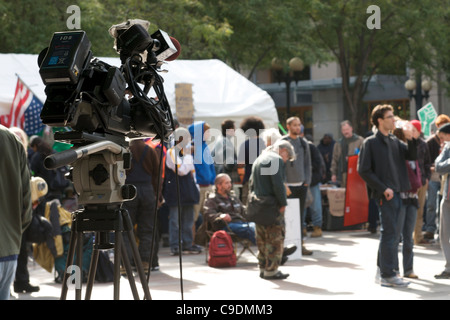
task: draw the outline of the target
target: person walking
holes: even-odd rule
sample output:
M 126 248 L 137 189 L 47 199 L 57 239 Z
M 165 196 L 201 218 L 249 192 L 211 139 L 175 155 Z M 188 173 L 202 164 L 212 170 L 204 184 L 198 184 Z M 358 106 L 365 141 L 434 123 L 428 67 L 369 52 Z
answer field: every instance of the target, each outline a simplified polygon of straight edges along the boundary
M 373 110 L 371 116 L 372 123 L 377 129 L 377 133 L 365 139 L 362 145 L 358 160 L 357 170 L 361 177 L 366 182 L 370 198 L 375 198 L 380 212 L 381 231 L 378 255 L 378 262 L 382 286 L 390 286 L 403 287 L 410 284 L 398 277 L 395 268 L 395 263 L 398 255 L 397 230 L 398 215 L 402 205 L 402 200 L 399 192 L 406 192 L 411 189 L 405 160 L 417 160 L 417 150 L 415 141 L 412 137 L 412 129 L 405 127 L 403 131 L 407 142 L 407 146 L 390 133 L 395 129 L 395 118 L 392 105 L 377 105 Z
M 10 296 L 10 288 L 15 276 L 17 265 L 17 261 L 21 245 L 22 235 L 31 222 L 32 216 L 32 207 L 30 182 L 31 178 L 28 166 L 27 156 L 24 147 L 15 134 L 11 132 L 5 127 L 0 124 L 0 140 L 2 143 L 2 155 L 0 158 L 0 169 L 1 173 L 0 186 L 0 228 L 3 232 L 0 232 L 0 300 L 9 300 Z

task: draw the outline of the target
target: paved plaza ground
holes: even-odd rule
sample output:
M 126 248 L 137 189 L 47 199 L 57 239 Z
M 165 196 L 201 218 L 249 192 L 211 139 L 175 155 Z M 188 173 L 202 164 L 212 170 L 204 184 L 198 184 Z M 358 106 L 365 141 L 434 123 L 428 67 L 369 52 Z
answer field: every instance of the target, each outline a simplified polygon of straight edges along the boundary
M 159 256 L 160 271 L 151 273 L 149 285 L 152 300 L 216 300 L 220 301 L 235 300 L 387 300 L 450 300 L 450 280 L 438 280 L 433 277 L 442 271 L 445 263 L 439 245 L 416 246 L 414 250 L 415 254 L 414 267 L 420 279 L 412 281 L 408 288 L 384 288 L 375 282 L 376 268 L 376 256 L 379 235 L 361 231 L 325 232 L 322 238 L 305 238 L 306 247 L 314 252 L 312 256 L 303 256 L 301 260 L 289 261 L 279 269 L 291 275 L 285 280 L 265 280 L 260 278 L 255 256 L 247 252 L 239 259 L 236 267 L 219 269 L 209 267 L 205 261 L 205 253 L 182 255 L 182 285 L 181 287 L 179 256 L 171 256 L 169 248 L 161 248 Z M 32 300 L 36 299 L 55 300 L 59 299 L 62 285 L 54 283 L 53 276 L 31 261 L 29 265 L 31 283 L 40 286 L 40 291 L 32 294 L 19 294 L 12 292 L 12 300 Z M 94 283 L 91 300 L 113 300 L 113 283 Z M 133 300 L 128 280 L 122 276 L 120 286 L 120 300 Z M 74 290 L 70 290 L 67 299 L 74 300 Z M 139 295 L 143 297 L 142 288 L 138 282 Z M 255 254 L 257 249 L 253 247 Z

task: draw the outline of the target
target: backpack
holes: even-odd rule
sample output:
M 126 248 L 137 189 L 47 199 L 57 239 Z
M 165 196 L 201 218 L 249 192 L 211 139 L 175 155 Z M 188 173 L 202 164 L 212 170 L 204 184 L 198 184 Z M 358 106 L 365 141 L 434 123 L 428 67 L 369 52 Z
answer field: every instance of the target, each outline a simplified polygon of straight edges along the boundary
M 209 250 L 208 265 L 211 267 L 218 267 L 216 268 L 225 267 L 232 267 L 236 266 L 236 255 L 234 249 L 232 240 L 230 236 L 227 232 L 223 230 L 215 231 L 211 238 L 209 246 Z

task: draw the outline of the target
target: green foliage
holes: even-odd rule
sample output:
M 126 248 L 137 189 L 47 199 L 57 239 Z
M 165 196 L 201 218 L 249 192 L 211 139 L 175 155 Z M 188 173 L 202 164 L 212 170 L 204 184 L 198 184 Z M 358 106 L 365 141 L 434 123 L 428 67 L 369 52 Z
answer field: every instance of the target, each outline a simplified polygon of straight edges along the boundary
M 285 0 L 281 1 L 267 0 L 168 0 L 150 1 L 128 0 L 87 0 L 69 1 L 43 0 L 0 1 L 0 22 L 2 26 L 2 40 L 0 44 L 0 53 L 38 53 L 47 46 L 53 32 L 67 30 L 66 22 L 71 14 L 66 12 L 68 5 L 78 5 L 81 10 L 81 28 L 87 32 L 95 56 L 118 56 L 113 48 L 113 40 L 107 31 L 112 25 L 136 18 L 151 21 L 150 33 L 159 28 L 178 39 L 182 46 L 181 59 L 221 59 L 238 71 L 243 67 L 253 71 L 257 68 L 268 68 L 273 57 L 277 57 L 286 61 L 295 56 L 301 57 L 307 65 L 325 63 L 332 60 L 339 62 L 344 82 L 344 95 L 349 108 L 356 113 L 371 75 L 379 73 L 404 74 L 407 66 L 427 75 L 432 75 L 439 71 L 449 70 L 450 63 L 449 20 L 450 0 L 329 0 Z M 366 22 L 370 15 L 365 10 L 372 4 L 379 6 L 381 13 L 381 29 L 368 30 Z M 349 82 L 350 76 L 357 76 L 357 81 L 352 87 Z

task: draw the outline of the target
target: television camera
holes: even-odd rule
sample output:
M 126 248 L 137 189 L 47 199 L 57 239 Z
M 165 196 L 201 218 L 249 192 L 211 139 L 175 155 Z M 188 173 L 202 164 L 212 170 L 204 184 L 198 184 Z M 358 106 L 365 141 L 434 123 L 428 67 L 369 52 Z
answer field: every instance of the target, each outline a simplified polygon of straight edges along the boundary
M 126 254 L 122 253 L 125 249 L 122 239 L 122 231 L 127 232 L 134 259 L 143 287 L 146 300 L 151 299 L 133 233 L 133 226 L 127 211 L 122 208 L 122 203 L 133 199 L 136 194 L 136 187 L 125 184 L 126 170 L 131 166 L 131 155 L 128 149 L 129 140 L 151 137 L 166 142 L 173 130 L 173 119 L 168 101 L 164 92 L 163 79 L 159 74 L 164 61 L 174 60 L 180 53 L 180 44 L 161 29 L 151 35 L 147 32 L 150 22 L 136 19 L 110 27 L 109 33 L 115 40 L 114 48 L 120 54 L 121 66 L 115 67 L 93 57 L 90 41 L 84 31 L 67 31 L 54 33 L 49 46 L 40 53 L 38 60 L 41 78 L 46 86 L 45 91 L 47 97 L 40 115 L 43 123 L 52 127 L 70 127 L 69 131 L 55 133 L 55 139 L 73 144 L 71 149 L 51 155 L 45 159 L 44 164 L 50 170 L 66 165 L 72 166 L 68 177 L 73 183 L 78 196 L 78 202 L 85 207 L 73 213 L 71 238 L 66 266 L 71 266 L 77 249 L 81 250 L 83 232 L 97 232 L 88 280 L 86 299 L 90 297 L 98 256 L 98 250 L 115 248 L 114 275 L 114 299 L 119 299 L 120 262 L 125 266 L 134 297 L 138 297 L 132 277 L 131 267 Z M 69 270 L 64 275 L 61 299 L 66 299 Z M 115 231 L 115 244 L 110 244 L 108 234 Z M 81 285 L 76 288 L 76 299 L 81 297 Z M 152 88 L 156 95 L 152 98 L 147 96 Z M 81 266 L 81 260 L 76 261 L 76 265 Z M 77 259 L 83 256 L 77 251 Z

